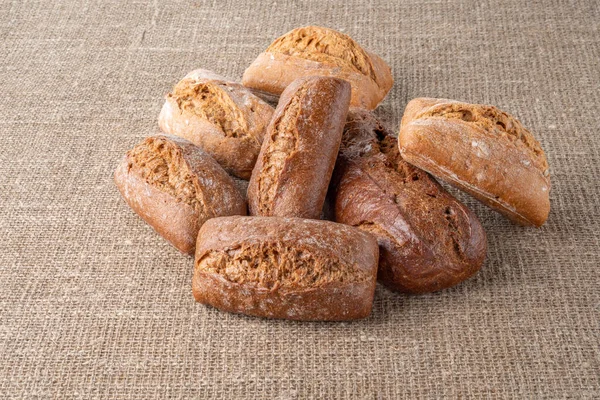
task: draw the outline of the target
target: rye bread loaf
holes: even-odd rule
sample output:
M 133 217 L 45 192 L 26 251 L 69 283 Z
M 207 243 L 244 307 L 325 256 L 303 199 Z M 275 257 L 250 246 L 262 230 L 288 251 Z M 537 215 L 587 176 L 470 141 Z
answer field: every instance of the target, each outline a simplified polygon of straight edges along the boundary
M 341 79 L 324 77 L 303 77 L 293 82 L 283 93 L 272 120 L 267 129 L 263 144 L 250 180 L 248 191 L 249 210 L 251 215 L 318 218 L 321 212 L 337 156 L 350 99 L 350 85 Z
M 269 122 L 274 111 L 272 107 L 251 93 L 251 91 L 240 84 L 229 81 L 209 71 L 203 70 L 194 70 L 179 82 L 167 96 L 159 117 L 159 126 L 164 132 L 180 136 L 189 140 L 202 148 L 208 153 L 228 172 L 243 179 L 249 178 L 261 146 L 265 129 Z
M 149 137 L 129 151 L 119 164 L 114 175 L 115 183 L 124 199 L 132 209 L 177 249 L 183 252 L 193 254 L 198 231 L 205 221 L 218 216 L 246 214 L 246 204 L 231 178 L 212 157 L 187 140 L 172 135 L 160 135 Z
M 354 228 L 333 222 L 293 218 L 271 217 L 223 217 L 209 220 L 202 227 L 198 236 L 193 284 L 193 293 L 197 301 L 225 311 L 264 317 L 300 320 L 348 320 L 367 317 L 371 311 L 376 281 L 378 250 L 377 243 L 372 236 Z
M 458 187 L 519 224 L 541 226 L 547 219 L 550 209 L 549 191 L 551 186 L 546 156 L 539 143 L 528 130 L 524 128 L 518 120 L 493 106 L 467 103 L 444 99 L 418 98 L 408 103 L 401 124 L 399 139 L 400 150 L 405 160 Z
M 351 110 L 348 115 L 332 188 L 336 221 L 356 227 L 372 234 L 377 238 L 380 250 L 378 277 L 381 282 L 393 289 L 409 293 L 422 293 L 435 291 L 455 285 L 470 277 L 480 269 L 486 255 L 486 236 L 478 219 L 469 209 L 448 193 L 427 173 L 409 164 L 400 157 L 396 137 L 369 112 L 362 110 Z
M 393 84 L 390 67 L 378 56 L 365 50 L 347 35 L 328 28 L 308 26 L 292 30 L 274 41 L 245 71 L 242 82 L 245 86 L 265 92 L 279 95 L 294 80 L 300 77 L 315 75 L 337 77 L 350 82 L 352 89 L 351 105 L 372 110 L 383 100 Z

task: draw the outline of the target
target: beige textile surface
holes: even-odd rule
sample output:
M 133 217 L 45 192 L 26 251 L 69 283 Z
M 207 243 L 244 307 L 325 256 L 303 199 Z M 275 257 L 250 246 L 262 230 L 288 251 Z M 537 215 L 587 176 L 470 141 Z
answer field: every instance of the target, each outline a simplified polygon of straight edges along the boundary
M 7 0 L 0 2 L 0 398 L 220 398 L 430 398 L 437 397 L 600 398 L 600 218 L 598 214 L 600 190 L 600 6 L 598 1 L 420 1 L 277 1 L 267 2 Z M 238 79 L 247 65 L 276 37 L 294 27 L 313 23 L 343 30 L 391 63 L 396 84 L 378 112 L 396 126 L 409 99 L 420 96 L 435 96 L 495 104 L 519 117 L 537 135 L 548 155 L 552 173 L 552 210 L 547 224 L 540 229 L 518 227 L 460 193 L 481 219 L 489 235 L 488 260 L 477 276 L 456 288 L 425 296 L 403 296 L 378 287 L 372 318 L 354 323 L 303 323 L 264 320 L 228 314 L 194 303 L 191 293 L 192 259 L 176 252 L 126 207 L 114 187 L 111 174 L 123 153 L 145 136 L 158 131 L 156 120 L 165 94 L 185 73 L 200 66 Z

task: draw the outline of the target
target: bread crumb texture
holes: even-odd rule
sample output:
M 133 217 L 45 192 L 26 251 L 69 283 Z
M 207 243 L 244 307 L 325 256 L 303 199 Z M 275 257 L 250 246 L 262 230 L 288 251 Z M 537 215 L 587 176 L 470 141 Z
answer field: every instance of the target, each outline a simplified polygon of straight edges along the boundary
M 385 126 L 370 113 L 362 110 L 352 110 L 349 114 L 344 128 L 340 150 L 340 158 L 347 160 L 356 160 L 361 159 L 370 160 L 368 168 L 374 168 L 375 166 L 383 163 L 386 167 L 396 172 L 401 181 L 405 183 L 410 180 L 416 180 L 426 175 L 423 171 L 414 167 L 402 159 L 397 145 L 398 141 L 391 130 Z
M 383 125 L 376 119 L 368 113 L 361 110 L 351 109 L 348 114 L 342 137 L 342 141 L 340 147 L 340 157 L 347 160 L 373 155 L 379 153 L 379 140 L 383 140 L 389 133 Z
M 193 207 L 198 211 L 204 208 L 204 203 L 197 179 L 191 172 L 183 156 L 182 150 L 175 144 L 163 137 L 149 137 L 128 152 L 128 171 L 132 171 L 139 175 L 149 184 L 160 190 Z
M 248 134 L 248 123 L 241 110 L 232 99 L 228 92 L 234 89 L 226 82 L 197 80 L 188 78 L 180 81 L 167 96 L 175 100 L 181 112 L 186 111 L 196 115 L 201 118 L 207 120 L 214 125 L 220 128 L 225 136 L 237 138 L 242 137 Z
M 517 119 L 493 106 L 472 104 L 456 102 L 439 104 L 427 109 L 422 113 L 416 116 L 415 119 L 433 118 L 456 119 L 461 120 L 468 124 L 478 127 L 484 131 L 488 136 L 496 137 L 500 136 L 511 142 L 513 145 L 526 152 L 533 161 L 536 168 L 547 174 L 548 166 L 547 160 L 540 144 L 527 129 L 523 127 Z
M 270 137 L 265 139 L 269 141 L 268 147 L 262 156 L 263 158 L 262 170 L 258 179 L 259 210 L 262 215 L 270 215 L 273 205 L 273 201 L 277 191 L 279 178 L 285 166 L 287 160 L 297 148 L 298 134 L 296 127 L 297 121 L 302 110 L 301 105 L 302 100 L 308 89 L 305 85 L 299 88 L 273 126 L 270 130 Z
M 364 221 L 360 223 L 353 226 L 361 230 L 372 234 L 377 240 L 379 245 L 383 245 L 385 240 L 392 245 L 397 246 L 398 244 L 396 238 L 381 225 L 379 223 Z
M 356 265 L 346 265 L 337 260 L 330 257 L 321 257 L 308 250 L 278 242 L 263 242 L 251 245 L 246 245 L 226 250 L 210 250 L 196 262 L 196 269 L 205 272 L 219 275 L 231 282 L 253 286 L 266 289 L 291 288 L 296 289 L 321 287 L 330 283 L 340 283 L 344 284 L 368 281 L 369 276 Z
M 366 76 L 370 77 L 373 81 L 377 82 L 376 76 L 369 55 L 352 39 L 347 35 L 330 29 L 319 27 L 310 26 L 296 29 L 277 39 L 267 48 L 266 52 L 280 53 L 285 55 L 298 57 L 355 71 Z

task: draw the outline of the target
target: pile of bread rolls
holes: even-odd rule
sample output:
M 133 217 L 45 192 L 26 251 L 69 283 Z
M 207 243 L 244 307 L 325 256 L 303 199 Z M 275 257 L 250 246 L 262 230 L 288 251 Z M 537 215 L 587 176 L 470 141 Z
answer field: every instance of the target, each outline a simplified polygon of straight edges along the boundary
M 407 293 L 426 293 L 454 286 L 478 272 L 486 255 L 486 235 L 476 215 L 446 191 L 432 176 L 442 179 L 465 191 L 518 224 L 540 226 L 548 219 L 550 185 L 547 160 L 539 143 L 514 117 L 492 106 L 421 97 L 407 103 L 398 137 L 371 113 L 384 98 L 394 83 L 389 67 L 380 57 L 365 50 L 347 35 L 325 28 L 310 26 L 294 30 L 275 40 L 245 71 L 241 85 L 205 70 L 195 70 L 183 78 L 167 96 L 158 120 L 164 135 L 150 136 L 127 153 L 115 171 L 116 185 L 129 206 L 179 251 L 196 255 L 192 289 L 197 301 L 227 311 L 271 318 L 302 320 L 352 320 L 370 315 L 377 279 L 391 289 Z M 268 102 L 277 101 L 275 110 Z

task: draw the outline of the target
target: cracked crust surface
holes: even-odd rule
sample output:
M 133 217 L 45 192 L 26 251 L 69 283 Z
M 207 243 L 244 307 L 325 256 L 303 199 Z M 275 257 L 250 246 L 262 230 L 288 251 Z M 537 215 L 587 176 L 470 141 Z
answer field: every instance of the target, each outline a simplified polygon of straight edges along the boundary
M 334 200 L 336 221 L 355 226 L 374 235 L 377 239 L 380 247 L 379 279 L 389 287 L 405 292 L 420 293 L 435 291 L 455 285 L 476 273 L 482 265 L 486 251 L 486 238 L 482 227 L 475 215 L 447 192 L 428 174 L 404 161 L 398 151 L 397 140 L 386 127 L 370 113 L 362 110 L 352 110 L 348 117 L 335 174 Z
M 150 136 L 128 152 L 115 171 L 115 183 L 128 205 L 170 243 L 184 253 L 193 253 L 195 246 L 196 237 L 201 225 L 210 218 L 227 215 L 246 215 L 246 204 L 231 178 L 210 156 L 187 140 L 169 135 Z
M 402 120 L 399 146 L 403 156 L 409 162 L 462 189 L 519 224 L 540 226 L 546 221 L 550 208 L 549 198 L 550 184 L 548 165 L 545 155 L 539 143 L 527 129 L 515 118 L 493 106 L 463 103 L 451 100 L 420 98 L 409 102 Z
M 362 282 L 368 279 L 367 274 L 351 265 L 345 265 L 336 258 L 324 258 L 306 249 L 298 249 L 293 246 L 275 241 L 247 246 L 242 245 L 223 251 L 216 250 L 208 252 L 196 263 L 196 268 L 208 273 L 219 274 L 229 281 L 234 283 L 247 284 L 266 289 L 271 289 L 275 287 L 288 288 L 314 288 L 337 282 L 341 283 Z
M 230 137 L 239 138 L 248 135 L 248 123 L 241 109 L 232 99 L 228 93 L 231 87 L 227 82 L 217 81 L 207 81 L 197 80 L 190 78 L 185 78 L 176 85 L 173 91 L 166 96 L 174 99 L 180 110 L 189 112 L 212 123 L 220 129 L 226 137 Z
M 179 82 L 167 96 L 159 117 L 159 126 L 164 132 L 182 137 L 189 140 L 209 153 L 228 172 L 243 179 L 249 179 L 263 140 L 264 132 L 272 116 L 273 108 L 242 85 L 227 80 L 209 71 L 203 70 L 194 70 Z
M 350 84 L 337 78 L 317 77 L 305 77 L 297 80 L 286 89 L 282 96 L 269 127 L 248 187 L 248 200 L 251 215 L 318 218 L 321 212 L 339 148 L 350 97 Z
M 170 195 L 176 199 L 190 205 L 199 213 L 203 213 L 205 207 L 202 192 L 197 178 L 191 171 L 183 156 L 181 148 L 164 137 L 150 137 L 128 152 L 128 170 L 132 173 L 136 174 L 150 185 Z
M 266 52 L 279 53 L 302 58 L 344 68 L 350 69 L 369 77 L 377 82 L 377 78 L 375 74 L 373 66 L 367 53 L 353 40 L 347 35 L 330 29 L 313 26 L 298 28 L 277 39 L 267 48 Z
M 524 128 L 520 122 L 510 115 L 500 110 L 494 106 L 471 104 L 456 102 L 442 103 L 429 108 L 416 116 L 414 120 L 430 118 L 437 118 L 445 120 L 460 120 L 472 126 L 479 128 L 488 136 L 511 143 L 516 147 L 527 152 L 537 168 L 545 174 L 548 169 L 548 164 L 544 153 L 539 142 L 533 136 L 528 130 Z
M 285 166 L 286 162 L 297 148 L 299 134 L 296 128 L 296 124 L 302 110 L 301 105 L 302 100 L 307 91 L 307 87 L 300 87 L 282 113 L 273 123 L 273 129 L 269 131 L 268 144 L 265 149 L 261 154 L 263 162 L 263 170 L 258 179 L 258 201 L 259 213 L 262 215 L 268 215 L 272 213 L 273 202 L 277 190 L 279 178 Z
M 243 84 L 255 90 L 278 95 L 295 79 L 305 76 L 328 76 L 340 78 L 350 82 L 352 91 L 351 104 L 358 107 L 373 109 L 384 99 L 394 83 L 389 66 L 378 56 L 365 50 L 347 35 L 328 28 L 309 26 L 293 30 L 275 40 L 246 70 L 243 77 Z
M 327 221 L 274 217 L 225 217 L 209 220 L 199 233 L 198 238 L 193 286 L 193 291 L 197 301 L 214 306 L 222 310 L 266 317 L 305 320 L 341 320 L 367 317 L 371 310 L 376 280 L 378 249 L 373 237 L 351 227 Z

